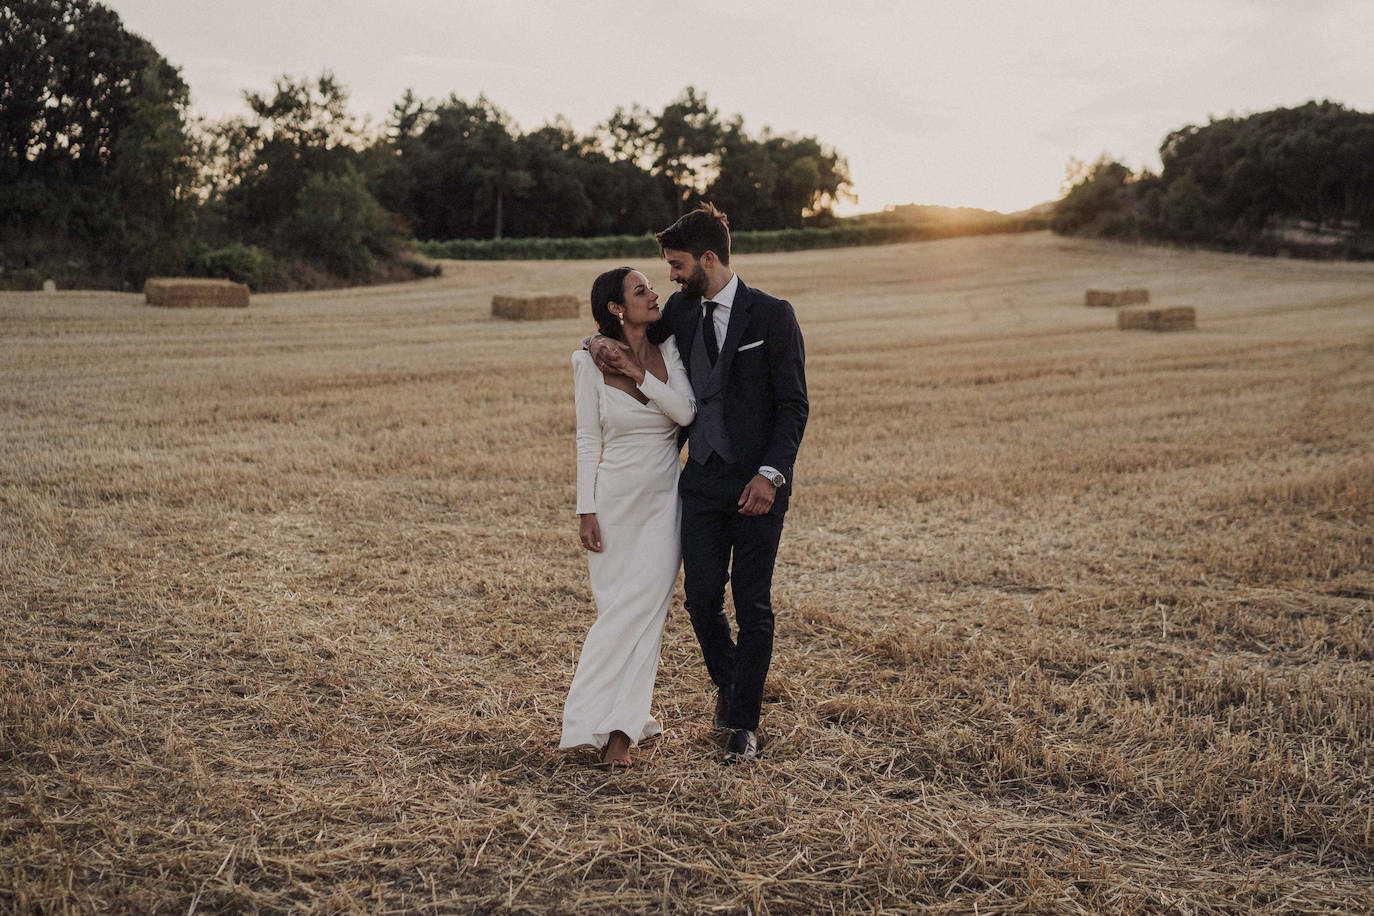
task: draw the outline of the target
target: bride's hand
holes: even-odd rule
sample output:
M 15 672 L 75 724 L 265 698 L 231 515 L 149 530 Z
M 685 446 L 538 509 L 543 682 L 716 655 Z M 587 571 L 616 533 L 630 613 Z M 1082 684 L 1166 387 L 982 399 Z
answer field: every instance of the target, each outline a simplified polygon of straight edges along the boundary
M 587 342 L 587 348 L 598 368 L 604 372 L 608 372 L 626 374 L 622 368 L 626 363 L 626 356 L 633 363 L 633 357 L 629 355 L 629 348 L 627 344 L 599 334 L 595 334 Z
M 619 342 L 611 341 L 615 346 L 607 354 L 606 362 L 609 370 L 628 377 L 637 384 L 642 382 L 644 378 L 644 368 L 628 346 Z
M 582 547 L 593 552 L 602 552 L 601 535 L 597 518 L 594 513 L 580 515 L 580 529 L 579 534 Z

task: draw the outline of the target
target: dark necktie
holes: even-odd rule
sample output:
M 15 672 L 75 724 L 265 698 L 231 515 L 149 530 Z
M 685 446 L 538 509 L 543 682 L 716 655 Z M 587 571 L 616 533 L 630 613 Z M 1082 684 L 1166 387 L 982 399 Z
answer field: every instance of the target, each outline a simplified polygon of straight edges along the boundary
M 719 355 L 719 348 L 712 313 L 719 303 L 706 299 L 703 303 L 705 309 L 703 331 L 703 337 L 709 361 L 714 367 Z

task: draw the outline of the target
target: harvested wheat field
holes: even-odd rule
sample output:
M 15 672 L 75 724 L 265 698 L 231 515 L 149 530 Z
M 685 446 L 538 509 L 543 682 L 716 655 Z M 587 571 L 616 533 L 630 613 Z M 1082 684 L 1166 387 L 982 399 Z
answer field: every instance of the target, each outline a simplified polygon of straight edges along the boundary
M 256 296 L 251 311 L 154 311 L 131 293 L 0 294 L 0 787 L 0 902 L 16 912 L 569 912 L 1302 913 L 1368 912 L 1374 904 L 1374 264 L 1324 264 L 1118 246 L 1034 234 L 735 259 L 744 280 L 794 301 L 807 339 L 812 410 L 775 586 L 779 627 L 757 766 L 727 769 L 713 762 L 709 687 L 681 604 L 670 615 L 655 708 L 668 734 L 641 749 L 629 774 L 610 776 L 557 746 L 561 703 L 593 611 L 573 511 L 572 351 L 590 319 L 515 323 L 490 318 L 491 296 L 513 288 L 584 295 L 604 262 L 445 263 L 443 277 L 385 288 Z M 1084 288 L 1149 287 L 1154 306 L 1196 305 L 1198 329 L 1185 335 L 1120 334 L 1110 312 L 1082 308 Z M 664 264 L 638 264 L 666 292 Z

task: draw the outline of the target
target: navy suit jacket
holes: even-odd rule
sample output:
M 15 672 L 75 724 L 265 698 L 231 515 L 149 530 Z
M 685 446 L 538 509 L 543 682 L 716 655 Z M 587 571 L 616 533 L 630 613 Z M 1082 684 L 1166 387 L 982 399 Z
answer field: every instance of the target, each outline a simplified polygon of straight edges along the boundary
M 785 512 L 794 478 L 794 465 L 809 413 L 804 367 L 805 360 L 803 339 L 791 304 L 740 282 L 731 309 L 728 328 L 718 359 L 725 361 L 723 392 L 726 430 L 736 454 L 738 468 L 754 473 L 761 466 L 772 466 L 786 477 L 788 483 L 776 493 L 772 512 Z M 649 329 L 650 340 L 656 343 L 674 335 L 698 399 L 709 395 L 707 380 L 691 377 L 691 352 L 702 318 L 701 297 L 678 292 L 669 297 L 659 321 Z

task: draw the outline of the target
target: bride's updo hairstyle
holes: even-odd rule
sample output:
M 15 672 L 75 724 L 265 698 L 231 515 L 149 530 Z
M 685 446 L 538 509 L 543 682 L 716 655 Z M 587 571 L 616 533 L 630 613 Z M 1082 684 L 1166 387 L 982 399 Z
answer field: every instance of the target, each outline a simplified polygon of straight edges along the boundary
M 591 302 L 592 314 L 600 334 L 618 340 L 624 340 L 620 319 L 609 310 L 609 303 L 624 304 L 624 280 L 632 268 L 628 267 L 619 267 L 604 272 L 595 279 L 591 291 Z

